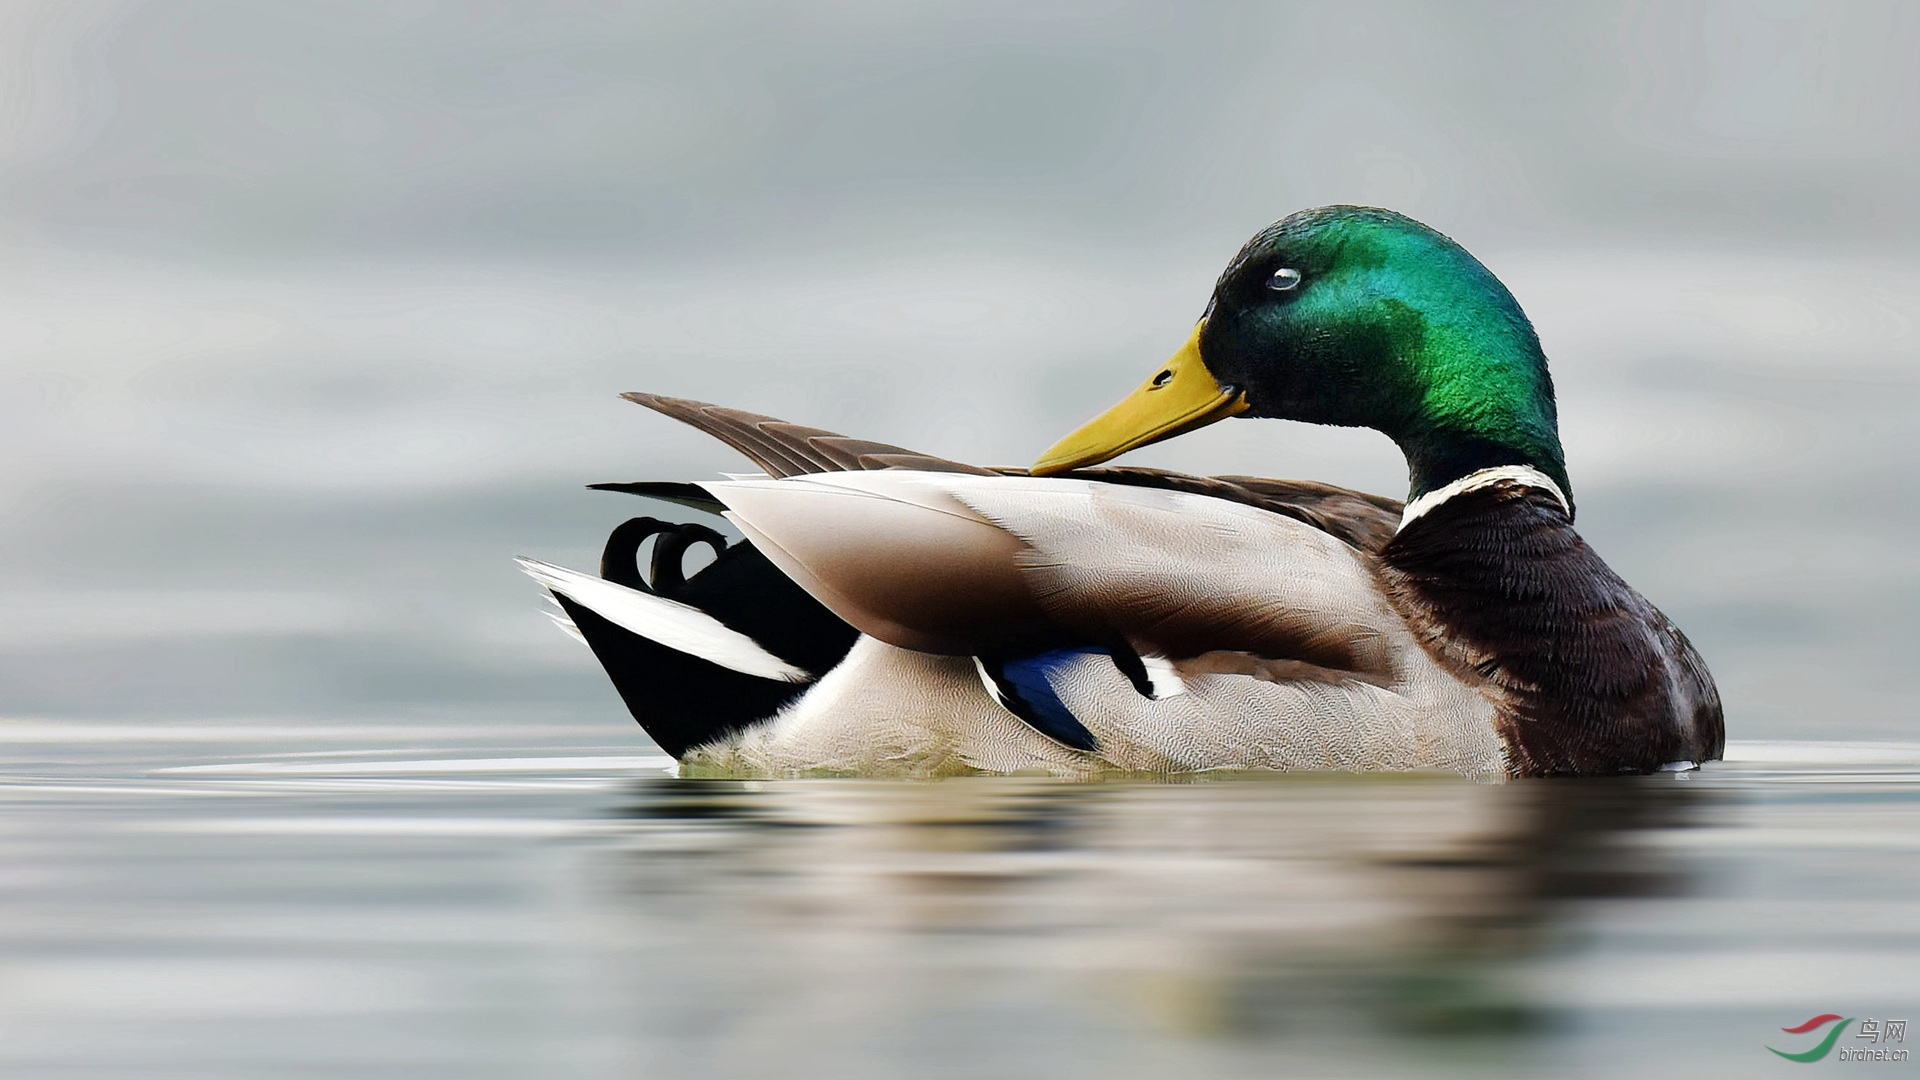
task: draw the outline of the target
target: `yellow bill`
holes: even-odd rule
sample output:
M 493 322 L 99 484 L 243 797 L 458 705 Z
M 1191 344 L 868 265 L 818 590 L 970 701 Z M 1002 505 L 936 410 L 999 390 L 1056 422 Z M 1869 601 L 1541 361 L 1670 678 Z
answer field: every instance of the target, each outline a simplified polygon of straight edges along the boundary
M 1202 362 L 1199 346 L 1204 320 L 1165 366 L 1127 398 L 1057 443 L 1029 470 L 1031 474 L 1043 476 L 1103 462 L 1132 449 L 1190 431 L 1244 411 L 1248 406 L 1243 393 L 1223 388 Z

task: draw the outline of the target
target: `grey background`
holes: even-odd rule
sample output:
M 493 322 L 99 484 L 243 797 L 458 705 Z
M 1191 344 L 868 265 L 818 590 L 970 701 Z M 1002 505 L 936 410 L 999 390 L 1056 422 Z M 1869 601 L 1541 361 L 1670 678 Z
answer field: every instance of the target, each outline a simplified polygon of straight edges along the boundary
M 1507 281 L 1535 321 L 1556 367 L 1568 455 L 1588 538 L 1698 641 L 1721 680 L 1734 737 L 1910 737 L 1906 663 L 1920 637 L 1911 484 L 1920 362 L 1920 175 L 1920 7 L 1898 3 L 711 4 L 59 2 L 0 5 L 0 715 L 145 719 L 411 714 L 462 719 L 564 716 L 640 739 L 586 651 L 550 628 L 512 553 L 591 566 L 601 535 L 640 504 L 579 487 L 594 480 L 699 477 L 742 466 L 727 449 L 614 398 L 630 388 L 701 397 L 981 463 L 1021 463 L 1132 386 L 1183 339 L 1220 266 L 1253 230 L 1294 209 L 1333 201 L 1391 205 L 1456 236 Z M 1133 456 L 1168 467 L 1310 477 L 1401 495 L 1405 468 L 1381 435 L 1238 421 Z

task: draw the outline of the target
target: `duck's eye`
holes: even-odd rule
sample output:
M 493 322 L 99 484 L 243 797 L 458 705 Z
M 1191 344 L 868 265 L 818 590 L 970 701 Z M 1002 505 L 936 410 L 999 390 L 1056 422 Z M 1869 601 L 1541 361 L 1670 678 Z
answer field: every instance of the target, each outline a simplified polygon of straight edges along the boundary
M 1269 288 L 1276 291 L 1288 291 L 1297 287 L 1302 279 L 1301 273 L 1295 269 L 1283 267 L 1275 271 L 1268 283 Z
M 1174 377 L 1174 373 L 1170 369 L 1163 370 L 1154 376 L 1151 381 L 1151 385 L 1156 388 L 1164 386 L 1171 382 Z

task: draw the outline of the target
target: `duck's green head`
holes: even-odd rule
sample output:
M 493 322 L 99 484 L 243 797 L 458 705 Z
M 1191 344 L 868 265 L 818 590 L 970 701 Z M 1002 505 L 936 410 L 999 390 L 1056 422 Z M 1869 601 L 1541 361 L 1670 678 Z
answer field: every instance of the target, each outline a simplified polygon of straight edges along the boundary
M 1256 235 L 1227 267 L 1190 341 L 1131 397 L 1054 446 L 1031 471 L 1042 475 L 1084 466 L 1232 415 L 1285 418 L 1323 424 L 1377 428 L 1394 439 L 1408 457 L 1414 498 L 1482 468 L 1520 464 L 1538 469 L 1568 491 L 1550 377 L 1536 334 L 1506 287 L 1471 255 L 1447 237 L 1401 214 L 1369 207 L 1331 206 L 1296 213 Z

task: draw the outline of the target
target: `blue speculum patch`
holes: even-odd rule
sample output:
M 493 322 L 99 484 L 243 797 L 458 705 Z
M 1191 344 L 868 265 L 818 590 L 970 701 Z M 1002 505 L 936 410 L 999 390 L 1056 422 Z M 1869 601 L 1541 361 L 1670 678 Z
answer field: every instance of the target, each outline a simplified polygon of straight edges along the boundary
M 1049 738 L 1078 750 L 1093 751 L 1099 742 L 1060 699 L 1052 684 L 1052 676 L 1066 665 L 1083 656 L 1096 655 L 1111 657 L 1109 650 L 1091 647 L 1055 650 L 1021 658 L 982 662 L 1000 691 L 1009 710 Z

